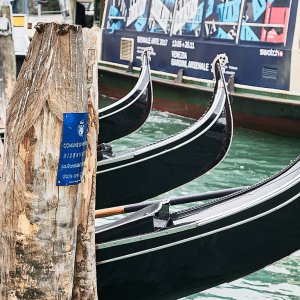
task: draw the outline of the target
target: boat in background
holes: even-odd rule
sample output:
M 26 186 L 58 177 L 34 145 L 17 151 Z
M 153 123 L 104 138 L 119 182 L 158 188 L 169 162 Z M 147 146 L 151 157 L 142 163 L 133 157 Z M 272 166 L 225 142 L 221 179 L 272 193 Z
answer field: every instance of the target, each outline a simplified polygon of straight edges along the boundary
M 139 78 L 136 84 L 130 92 L 123 98 L 103 108 L 98 110 L 100 125 L 98 139 L 98 144 L 103 143 L 107 143 L 125 136 L 137 130 L 145 122 L 148 117 L 152 107 L 152 102 L 153 96 L 149 62 L 150 62 L 151 49 L 145 49 L 145 51 L 142 55 L 142 65 Z
M 27 14 L 23 10 L 23 6 L 15 7 L 16 2 L 8 0 L 0 3 L 0 35 L 7 35 L 12 34 L 13 40 L 13 45 L 16 58 L 17 74 L 20 68 L 28 49 L 30 41 L 27 32 L 27 24 L 28 26 Z M 0 86 L 3 79 L 3 74 L 1 74 L 3 71 L 0 65 Z M 7 6 L 9 11 L 6 11 L 7 8 L 3 8 Z M 1 91 L 1 85 L 0 87 L 0 93 Z M 2 64 L 1 60 L 0 64 Z
M 131 75 L 125 71 L 129 63 L 139 68 L 139 56 L 144 47 L 152 46 L 156 55 L 152 60 L 151 65 L 154 95 L 154 109 L 164 110 L 184 116 L 195 118 L 204 111 L 213 87 L 212 77 L 209 63 L 219 54 L 223 54 L 228 63 L 225 72 L 226 79 L 231 78 L 229 90 L 233 99 L 233 108 L 234 125 L 286 136 L 300 137 L 300 54 L 299 50 L 300 30 L 299 26 L 300 14 L 299 1 L 289 0 L 285 1 L 277 0 L 268 1 L 244 0 L 227 1 L 215 0 L 153 0 L 149 1 L 139 0 L 132 1 L 126 0 L 115 1 L 109 0 L 106 4 L 102 26 L 102 41 L 101 58 L 99 62 L 99 91 L 106 95 L 119 98 L 127 92 L 135 79 L 136 68 Z
M 27 34 L 31 40 L 35 32 L 35 27 L 38 22 L 45 22 L 50 23 L 48 22 L 65 23 L 72 23 L 71 1 L 67 0 L 54 0 L 50 1 L 44 0 L 37 1 L 31 0 L 13 0 L 13 9 L 19 11 L 21 10 L 23 13 L 27 15 L 27 20 L 28 24 L 27 29 Z
M 154 143 L 116 154 L 113 156 L 104 160 L 98 161 L 97 167 L 96 188 L 97 192 L 96 207 L 97 209 L 142 201 L 161 194 L 172 189 L 188 182 L 202 175 L 213 168 L 220 163 L 227 153 L 231 143 L 233 127 L 229 96 L 227 91 L 226 84 L 219 60 L 216 60 L 213 65 L 216 77 L 215 87 L 212 100 L 205 114 L 193 124 L 184 130 L 172 136 Z
M 50 1 L 44 0 L 39 1 L 29 0 L 12 0 L 11 3 L 13 15 L 12 29 L 13 33 L 15 51 L 17 68 L 17 75 L 18 75 L 29 47 L 30 42 L 35 32 L 35 25 L 39 22 L 72 23 L 70 4 L 70 0 L 54 0 Z
M 183 210 L 170 213 L 168 201 L 155 203 L 141 210 L 116 221 L 95 228 L 96 248 L 97 279 L 98 295 L 105 299 L 132 299 L 173 300 L 205 290 L 223 283 L 232 281 L 252 273 L 300 249 L 300 157 L 287 167 L 273 176 L 261 182 L 224 197 L 211 200 Z
M 28 14 L 27 16 L 26 11 L 23 10 L 24 7 L 17 4 L 18 0 L 10 2 L 12 3 L 12 14 L 13 18 L 12 27 L 12 31 L 14 43 L 14 48 L 16 57 L 16 61 L 18 65 L 20 59 L 24 57 L 27 53 L 30 42 L 28 34 Z

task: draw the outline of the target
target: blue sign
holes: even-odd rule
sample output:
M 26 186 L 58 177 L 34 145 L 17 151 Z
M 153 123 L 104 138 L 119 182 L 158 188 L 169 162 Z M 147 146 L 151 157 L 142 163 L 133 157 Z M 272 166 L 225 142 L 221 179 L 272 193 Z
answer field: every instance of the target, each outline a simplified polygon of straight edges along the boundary
M 63 118 L 63 128 L 61 146 L 59 163 L 57 177 L 57 181 L 56 185 L 59 186 L 75 185 L 81 182 L 84 164 L 86 153 L 87 139 L 88 123 L 88 113 L 64 113 Z

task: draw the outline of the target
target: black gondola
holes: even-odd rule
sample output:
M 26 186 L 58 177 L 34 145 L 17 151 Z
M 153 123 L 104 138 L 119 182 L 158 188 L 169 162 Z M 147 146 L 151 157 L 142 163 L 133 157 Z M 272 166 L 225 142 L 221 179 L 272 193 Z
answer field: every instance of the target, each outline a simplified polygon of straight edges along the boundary
M 127 135 L 137 130 L 145 122 L 148 117 L 152 107 L 153 98 L 152 89 L 149 60 L 150 60 L 150 50 L 146 49 L 142 55 L 142 65 L 139 78 L 134 88 L 126 96 L 110 105 L 103 108 L 99 109 L 99 121 L 100 123 L 98 139 L 98 143 L 107 143 Z
M 118 299 L 177 299 L 239 278 L 256 271 L 300 249 L 300 157 L 294 163 L 272 177 L 260 183 L 224 197 L 207 202 L 203 204 L 174 213 L 168 213 L 168 204 L 156 203 L 111 224 L 96 227 L 96 251 L 98 291 L 102 298 L 111 300 Z
M 97 167 L 97 195 L 96 208 L 101 208 L 132 203 L 145 200 L 158 195 L 179 186 L 192 180 L 203 174 L 217 165 L 225 156 L 230 146 L 232 134 L 232 116 L 229 98 L 223 74 L 218 62 L 215 65 L 216 81 L 213 99 L 206 113 L 196 122 L 186 129 L 179 133 L 164 140 L 142 147 L 128 151 L 107 159 L 99 161 Z

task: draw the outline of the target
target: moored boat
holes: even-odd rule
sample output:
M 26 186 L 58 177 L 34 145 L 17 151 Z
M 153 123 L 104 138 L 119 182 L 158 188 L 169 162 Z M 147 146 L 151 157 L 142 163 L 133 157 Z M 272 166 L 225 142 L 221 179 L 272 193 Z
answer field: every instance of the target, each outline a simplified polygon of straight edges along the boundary
M 47 22 L 68 23 L 72 22 L 70 6 L 70 1 L 59 1 L 57 0 L 49 1 L 12 0 L 11 2 L 13 14 L 13 25 L 12 23 L 15 50 L 17 66 L 17 76 L 21 68 L 25 57 L 27 53 L 30 42 L 35 32 L 35 26 L 39 22 Z
M 300 31 L 298 27 L 300 12 L 298 1 L 287 0 L 257 1 L 184 0 L 176 1 L 153 0 L 149 1 L 107 1 L 102 25 L 103 33 L 103 43 L 101 59 L 99 63 L 99 88 L 106 94 L 117 98 L 126 93 L 134 79 L 125 72 L 129 61 L 135 66 L 139 65 L 138 60 L 143 47 L 152 46 L 156 54 L 151 63 L 154 94 L 154 108 L 167 111 L 194 118 L 205 110 L 205 99 L 209 98 L 212 88 L 212 84 L 209 63 L 218 54 L 223 53 L 228 62 L 225 72 L 227 78 L 232 75 L 232 82 L 230 92 L 233 97 L 233 113 L 235 125 L 282 135 L 300 137 L 300 107 L 299 66 L 300 62 L 299 45 Z
M 151 110 L 153 97 L 149 62 L 151 50 L 147 48 L 142 55 L 142 66 L 137 83 L 127 95 L 115 102 L 98 110 L 99 115 L 100 129 L 99 127 L 98 143 L 107 143 L 127 135 L 138 129 L 146 120 Z
M 96 207 L 101 208 L 124 204 L 128 204 L 145 200 L 158 195 L 190 181 L 198 177 L 216 166 L 225 156 L 230 146 L 232 135 L 232 117 L 229 98 L 223 73 L 220 66 L 220 62 L 218 61 L 212 66 L 215 70 L 216 76 L 215 88 L 212 101 L 205 114 L 196 122 L 184 130 L 168 138 L 149 145 L 117 154 L 107 159 L 99 161 L 97 167 L 97 196 Z
M 109 299 L 119 299 L 122 294 L 122 299 L 177 299 L 244 276 L 262 268 L 300 249 L 300 220 L 298 216 L 300 211 L 300 157 L 290 165 L 270 178 L 232 194 L 181 211 L 170 213 L 168 209 L 168 202 L 158 202 L 124 218 L 106 225 L 96 227 L 96 244 L 98 292 L 102 297 Z

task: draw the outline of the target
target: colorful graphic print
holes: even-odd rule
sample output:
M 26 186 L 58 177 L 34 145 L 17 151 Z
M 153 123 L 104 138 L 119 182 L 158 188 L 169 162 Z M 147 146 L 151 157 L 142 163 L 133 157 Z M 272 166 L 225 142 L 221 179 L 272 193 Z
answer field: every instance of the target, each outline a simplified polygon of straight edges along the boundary
M 199 37 L 202 35 L 206 38 L 233 40 L 233 42 L 246 41 L 276 43 L 285 43 L 287 31 L 287 26 L 289 18 L 291 0 L 246 0 L 245 2 L 241 0 L 171 0 L 110 0 L 106 21 L 106 28 L 111 34 L 116 30 L 121 30 L 125 29 L 137 32 L 144 32 L 144 31 L 174 36 L 190 36 Z

